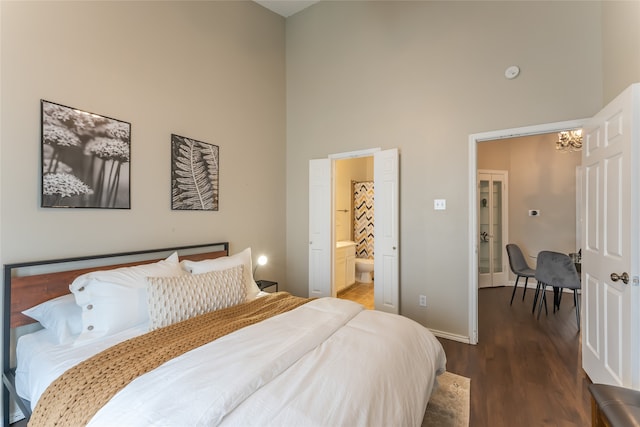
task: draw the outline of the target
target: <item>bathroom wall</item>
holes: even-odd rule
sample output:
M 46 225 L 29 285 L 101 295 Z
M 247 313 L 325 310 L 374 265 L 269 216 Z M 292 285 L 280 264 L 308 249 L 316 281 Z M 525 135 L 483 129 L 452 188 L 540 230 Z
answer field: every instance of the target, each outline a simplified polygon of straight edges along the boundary
M 353 216 L 352 181 L 373 181 L 373 157 L 361 157 L 352 159 L 341 159 L 335 161 L 335 201 L 334 205 L 335 209 L 335 241 L 354 240 L 352 221 Z M 343 212 L 346 208 L 347 212 Z

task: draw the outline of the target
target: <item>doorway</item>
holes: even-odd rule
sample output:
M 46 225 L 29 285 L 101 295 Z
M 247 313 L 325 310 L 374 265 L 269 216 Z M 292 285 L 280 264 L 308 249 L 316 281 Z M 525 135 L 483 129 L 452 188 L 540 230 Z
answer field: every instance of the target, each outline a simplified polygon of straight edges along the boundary
M 374 289 L 375 283 L 373 274 L 363 271 L 363 265 L 369 265 L 373 268 L 374 256 L 375 228 L 374 193 L 374 165 L 373 156 L 363 156 L 354 158 L 336 160 L 334 166 L 334 223 L 335 247 L 333 292 L 339 298 L 346 299 L 357 302 L 369 309 L 374 309 Z
M 374 149 L 348 153 L 334 154 L 325 159 L 311 159 L 309 163 L 309 297 L 335 296 L 335 289 L 334 285 L 336 240 L 333 214 L 336 209 L 334 196 L 335 162 L 339 159 L 373 156 L 373 177 L 375 190 L 374 209 L 376 220 L 376 232 L 374 242 L 374 264 L 373 273 L 377 279 L 374 294 L 375 309 L 397 314 L 399 312 L 399 155 L 398 148 L 384 150 Z
M 478 149 L 478 143 L 496 140 L 502 140 L 510 138 L 555 133 L 566 130 L 580 128 L 584 125 L 585 120 L 574 120 L 519 128 L 507 129 L 470 135 L 468 148 L 469 156 L 469 180 L 468 187 L 469 207 L 468 230 L 470 238 L 468 257 L 469 265 L 469 294 L 468 303 L 470 344 L 477 344 L 478 340 L 478 270 L 479 238 L 480 234 L 477 220 L 479 213 L 479 203 L 477 187 L 477 181 L 478 167 L 477 163 Z M 550 175 L 545 177 L 551 181 L 554 177 Z
M 503 286 L 507 284 L 508 278 L 505 251 L 505 247 L 508 237 L 508 171 L 502 170 L 490 170 L 478 169 L 478 197 L 480 201 L 478 221 L 479 232 L 478 265 L 478 284 L 480 288 Z

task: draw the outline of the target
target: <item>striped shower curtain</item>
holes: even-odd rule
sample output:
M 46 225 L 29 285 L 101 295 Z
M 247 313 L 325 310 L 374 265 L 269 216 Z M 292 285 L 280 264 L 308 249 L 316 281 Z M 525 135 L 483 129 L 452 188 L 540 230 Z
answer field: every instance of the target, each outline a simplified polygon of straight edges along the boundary
M 354 218 L 353 222 L 354 226 L 354 240 L 356 243 L 356 257 L 373 259 L 374 255 L 374 188 L 373 181 L 367 181 L 363 182 L 353 182 Z

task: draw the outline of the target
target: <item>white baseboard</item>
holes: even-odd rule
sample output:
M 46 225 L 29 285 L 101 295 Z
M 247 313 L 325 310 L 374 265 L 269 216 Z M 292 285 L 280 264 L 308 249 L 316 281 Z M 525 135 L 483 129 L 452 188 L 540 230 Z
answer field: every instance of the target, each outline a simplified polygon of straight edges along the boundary
M 437 337 L 438 337 L 451 340 L 468 344 L 470 344 L 470 339 L 468 336 L 464 336 L 441 331 L 432 329 L 430 329 L 431 332 Z

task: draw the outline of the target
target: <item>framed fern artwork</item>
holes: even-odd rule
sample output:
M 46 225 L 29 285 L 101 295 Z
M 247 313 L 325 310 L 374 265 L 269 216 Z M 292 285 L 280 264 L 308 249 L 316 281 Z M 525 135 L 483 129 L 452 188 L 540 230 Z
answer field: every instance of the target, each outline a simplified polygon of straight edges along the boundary
M 41 207 L 93 208 L 130 209 L 130 162 L 131 124 L 126 122 L 47 101 L 41 99 L 41 163 L 42 171 L 41 190 Z
M 172 184 L 171 205 L 173 210 L 197 210 L 218 211 L 219 183 L 219 146 L 172 134 L 171 138 L 172 156 Z

